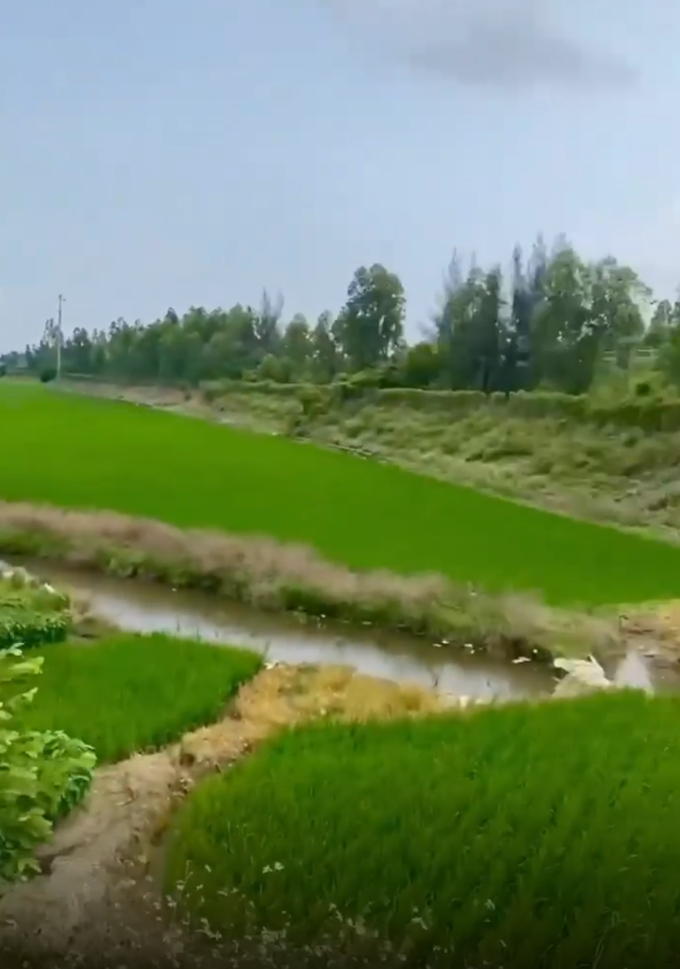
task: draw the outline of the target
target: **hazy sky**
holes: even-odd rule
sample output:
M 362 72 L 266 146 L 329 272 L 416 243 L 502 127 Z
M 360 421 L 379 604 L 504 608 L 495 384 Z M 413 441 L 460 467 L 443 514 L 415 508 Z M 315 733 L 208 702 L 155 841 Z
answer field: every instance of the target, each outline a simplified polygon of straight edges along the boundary
M 211 306 L 258 301 L 263 286 L 284 292 L 286 314 L 339 308 L 353 270 L 361 263 L 382 262 L 400 274 L 408 291 L 410 332 L 432 311 L 452 249 L 475 250 L 482 262 L 507 258 L 516 238 L 529 245 L 539 229 L 549 237 L 563 230 L 588 256 L 613 253 L 634 263 L 651 284 L 670 294 L 680 280 L 680 58 L 680 6 L 665 0 L 267 0 L 58 0 L 5 3 L 0 16 L 0 351 L 38 339 L 60 291 L 66 295 L 65 328 L 104 326 L 117 316 L 150 321 L 172 306 L 181 312 L 193 303 Z

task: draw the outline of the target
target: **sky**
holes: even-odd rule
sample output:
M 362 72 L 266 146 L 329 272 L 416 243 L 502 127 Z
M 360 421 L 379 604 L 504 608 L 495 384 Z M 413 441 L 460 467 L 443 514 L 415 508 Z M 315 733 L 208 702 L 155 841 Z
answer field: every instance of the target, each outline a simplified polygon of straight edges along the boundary
M 507 262 L 516 240 L 529 249 L 539 230 L 549 239 L 562 232 L 589 258 L 612 254 L 632 264 L 660 296 L 673 295 L 680 276 L 680 128 L 675 121 L 680 93 L 680 5 L 664 0 L 362 0 L 124 0 L 106 4 L 83 0 L 28 0 L 3 6 L 0 23 L 0 353 L 36 341 L 64 293 L 64 329 L 105 327 L 117 317 L 148 322 L 173 309 L 258 304 L 263 287 L 285 297 L 284 315 L 339 309 L 355 268 L 378 261 L 399 274 L 408 294 L 408 333 L 414 337 L 436 307 L 444 272 L 454 249 L 483 263 Z

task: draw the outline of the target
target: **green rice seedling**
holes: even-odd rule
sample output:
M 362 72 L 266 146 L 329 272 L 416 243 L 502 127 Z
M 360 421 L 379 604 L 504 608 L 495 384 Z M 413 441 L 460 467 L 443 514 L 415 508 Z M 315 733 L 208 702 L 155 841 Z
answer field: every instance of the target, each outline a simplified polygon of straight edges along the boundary
M 213 929 L 239 935 L 260 931 L 281 932 L 295 945 L 348 944 L 352 925 L 376 945 L 388 943 L 412 965 L 531 966 L 570 969 L 579 965 L 610 969 L 673 965 L 680 946 L 680 890 L 678 886 L 678 806 L 680 795 L 680 700 L 619 691 L 571 701 L 490 708 L 463 715 L 349 726 L 326 722 L 280 734 L 227 774 L 204 780 L 181 807 L 170 836 L 165 876 L 169 896 L 182 886 L 180 906 L 188 918 L 206 918 Z
M 179 525 L 215 528 L 241 535 L 266 535 L 282 541 L 308 543 L 330 559 L 358 569 L 382 568 L 403 574 L 438 572 L 457 582 L 469 582 L 493 592 L 512 590 L 539 590 L 552 604 L 591 605 L 674 597 L 680 593 L 680 548 L 587 522 L 573 520 L 375 462 L 280 437 L 257 434 L 114 401 L 58 393 L 41 386 L 10 384 L 0 387 L 0 418 L 3 428 L 3 471 L 0 480 L 0 498 L 71 507 L 109 509 Z
M 180 639 L 160 634 L 144 635 L 119 634 L 87 646 L 61 642 L 45 650 L 40 690 L 33 704 L 21 713 L 19 720 L 22 729 L 61 730 L 83 740 L 94 748 L 100 761 L 116 761 L 137 752 L 161 747 L 178 739 L 187 731 L 217 720 L 242 683 L 252 677 L 261 667 L 263 658 L 257 653 L 240 649 L 218 647 L 198 641 Z

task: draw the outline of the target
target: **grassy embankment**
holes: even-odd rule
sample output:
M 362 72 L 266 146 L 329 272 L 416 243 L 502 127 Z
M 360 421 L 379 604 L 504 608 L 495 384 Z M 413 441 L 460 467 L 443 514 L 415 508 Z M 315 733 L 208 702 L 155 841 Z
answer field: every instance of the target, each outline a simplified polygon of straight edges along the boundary
M 611 969 L 674 965 L 680 943 L 680 922 L 677 879 L 677 793 L 680 788 L 680 706 L 678 700 L 625 692 L 541 705 L 525 704 L 415 721 L 350 727 L 325 723 L 281 734 L 227 774 L 206 779 L 181 807 L 171 836 L 166 871 L 166 890 L 177 894 L 184 913 L 232 936 L 284 933 L 288 944 L 360 953 L 368 964 L 378 964 L 378 954 L 404 955 L 406 965 L 570 968 L 580 965 Z
M 680 453 L 679 403 L 643 399 L 604 403 L 599 400 L 541 393 L 491 401 L 476 393 L 446 394 L 415 391 L 374 391 L 347 399 L 322 390 L 280 385 L 226 383 L 205 388 L 213 411 L 220 419 L 263 431 L 301 434 L 317 442 L 361 449 L 407 468 L 577 516 L 652 531 L 677 540 L 680 527 L 680 489 L 677 476 Z M 191 408 L 178 392 L 145 390 L 140 396 Z M 304 411 L 299 397 L 315 397 L 321 402 Z

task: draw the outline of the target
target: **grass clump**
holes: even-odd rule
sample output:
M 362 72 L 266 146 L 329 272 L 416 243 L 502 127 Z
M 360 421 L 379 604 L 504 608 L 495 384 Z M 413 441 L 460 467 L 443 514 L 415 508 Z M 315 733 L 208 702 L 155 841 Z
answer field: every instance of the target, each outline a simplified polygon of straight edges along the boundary
M 7 410 L 1 497 L 10 501 L 44 502 L 69 508 L 107 508 L 135 516 L 152 517 L 182 527 L 212 528 L 250 537 L 265 534 L 280 541 L 312 545 L 327 558 L 355 569 L 387 569 L 399 574 L 438 573 L 455 582 L 469 582 L 493 592 L 516 590 L 541 591 L 550 603 L 592 605 L 673 597 L 680 592 L 680 548 L 584 522 L 573 520 L 375 462 L 366 461 L 275 436 L 264 436 L 109 400 L 56 393 L 38 385 L 11 384 L 0 389 L 0 421 Z M 58 433 L 65 425 L 73 430 L 68 436 Z M 147 460 L 152 445 L 155 460 Z
M 349 946 L 352 935 L 363 947 L 389 944 L 412 965 L 535 966 L 564 969 L 597 963 L 598 969 L 673 965 L 680 943 L 680 907 L 676 861 L 678 792 L 680 788 L 680 701 L 626 691 L 552 703 L 488 708 L 471 714 L 351 726 L 327 722 L 280 735 L 225 775 L 208 778 L 189 796 L 176 819 L 167 856 L 166 889 L 180 894 L 185 913 L 229 933 L 280 932 L 297 945 L 317 945 L 322 938 Z
M 31 706 L 22 711 L 19 720 L 21 728 L 42 731 L 58 729 L 80 738 L 94 748 L 100 761 L 113 762 L 140 751 L 159 748 L 178 739 L 187 731 L 218 719 L 242 683 L 257 673 L 262 663 L 261 656 L 254 652 L 232 648 L 220 648 L 197 641 L 180 639 L 160 634 L 142 635 L 115 635 L 88 646 L 65 643 L 56 644 L 45 650 L 40 692 Z

